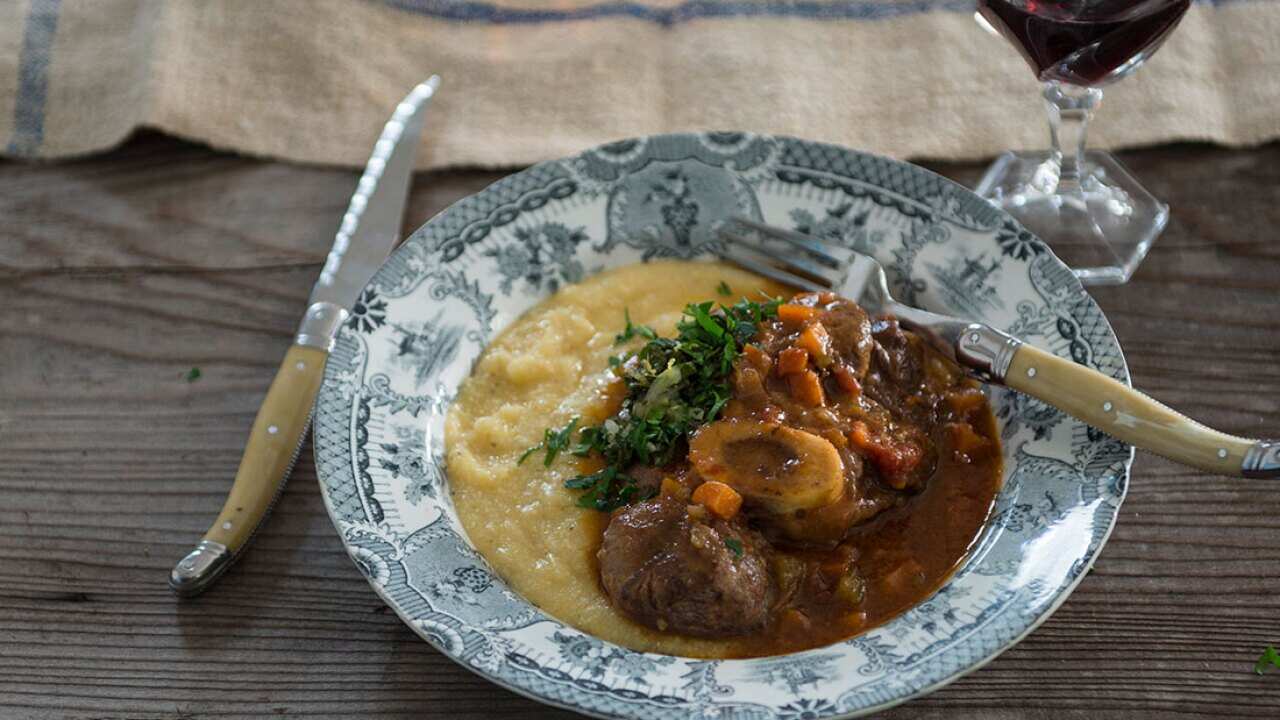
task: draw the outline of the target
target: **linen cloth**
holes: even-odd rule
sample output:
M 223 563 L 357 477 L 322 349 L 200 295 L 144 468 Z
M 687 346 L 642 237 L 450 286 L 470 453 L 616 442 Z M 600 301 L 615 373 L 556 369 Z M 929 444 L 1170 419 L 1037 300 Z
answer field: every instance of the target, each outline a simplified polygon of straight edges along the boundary
M 0 4 L 0 151 L 16 158 L 54 158 L 109 149 L 142 125 L 241 152 L 313 163 L 361 166 L 390 110 L 411 86 L 434 71 L 445 80 L 430 114 L 418 166 L 513 166 L 573 153 L 608 140 L 659 132 L 716 129 L 790 134 L 902 157 L 969 158 L 1046 145 L 1045 118 L 1034 75 L 1008 42 L 981 30 L 970 0 L 9 0 Z M 1280 0 L 1200 0 L 1165 45 L 1138 74 L 1109 88 L 1090 137 L 1094 146 L 1126 146 L 1186 139 L 1250 145 L 1280 134 Z

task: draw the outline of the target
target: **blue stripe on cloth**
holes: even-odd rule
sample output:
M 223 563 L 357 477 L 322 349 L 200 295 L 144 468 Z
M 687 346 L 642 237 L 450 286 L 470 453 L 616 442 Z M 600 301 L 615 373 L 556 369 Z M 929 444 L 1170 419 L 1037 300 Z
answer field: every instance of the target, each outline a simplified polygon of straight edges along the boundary
M 42 143 L 43 136 L 49 65 L 62 0 L 32 0 L 25 25 L 18 70 L 18 85 L 14 113 L 14 127 L 6 152 L 11 155 L 33 157 Z
M 881 0 L 768 0 L 757 2 L 749 0 L 691 0 L 667 7 L 654 7 L 643 2 L 614 0 L 568 9 L 554 9 L 509 7 L 476 0 L 382 0 L 385 4 L 443 20 L 497 24 L 527 24 L 617 18 L 644 20 L 667 27 L 697 19 L 739 17 L 795 17 L 799 18 L 873 20 L 939 10 L 952 11 L 973 9 L 973 0 L 918 0 L 903 2 L 885 2 Z
M 689 0 L 670 7 L 655 7 L 637 0 L 610 0 L 577 8 L 561 9 L 501 6 L 479 0 L 381 0 L 386 5 L 442 20 L 496 24 L 532 24 L 618 18 L 638 19 L 669 27 L 696 19 L 751 17 L 774 17 L 825 20 L 877 20 L 936 11 L 953 12 L 969 12 L 975 9 L 975 0 L 919 0 L 896 2 L 880 0 Z M 1193 0 L 1197 4 L 1218 6 L 1240 2 L 1274 2 L 1274 0 Z

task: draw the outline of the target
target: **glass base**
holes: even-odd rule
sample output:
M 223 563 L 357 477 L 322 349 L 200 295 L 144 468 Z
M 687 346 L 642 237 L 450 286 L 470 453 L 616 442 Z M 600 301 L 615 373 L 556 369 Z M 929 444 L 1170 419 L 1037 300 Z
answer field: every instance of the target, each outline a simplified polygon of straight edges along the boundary
M 1088 150 L 1080 180 L 1076 182 L 1060 177 L 1060 162 L 1048 153 L 1005 153 L 995 160 L 974 191 L 1009 213 L 1048 244 L 1084 284 L 1121 284 L 1127 282 L 1167 223 L 1168 207 L 1145 190 L 1110 153 Z

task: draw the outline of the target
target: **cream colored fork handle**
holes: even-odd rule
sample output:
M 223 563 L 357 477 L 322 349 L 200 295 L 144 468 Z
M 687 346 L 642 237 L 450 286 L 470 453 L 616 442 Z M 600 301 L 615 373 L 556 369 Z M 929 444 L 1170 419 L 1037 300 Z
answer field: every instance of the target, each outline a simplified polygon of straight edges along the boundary
M 1280 466 L 1275 464 L 1280 454 L 1280 445 L 1231 436 L 1202 425 L 1143 394 L 1099 372 L 1023 343 L 1016 349 L 1004 378 L 1005 384 L 1054 406 L 1122 441 L 1182 463 L 1216 474 L 1261 477 L 1280 477 Z

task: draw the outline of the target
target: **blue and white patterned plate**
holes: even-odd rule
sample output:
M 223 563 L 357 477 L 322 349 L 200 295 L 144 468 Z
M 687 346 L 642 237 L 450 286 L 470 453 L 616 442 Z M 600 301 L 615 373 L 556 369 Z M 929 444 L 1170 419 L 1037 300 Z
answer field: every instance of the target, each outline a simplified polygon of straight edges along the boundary
M 1108 536 L 1125 493 L 1132 450 L 1051 408 L 1003 389 L 992 391 L 1005 449 L 1006 475 L 994 515 L 962 569 L 934 596 L 891 622 L 845 642 L 792 655 L 746 660 L 710 661 L 635 652 L 591 637 L 542 613 L 506 587 L 469 543 L 452 507 L 444 465 L 444 413 L 487 342 L 519 315 L 561 286 L 601 269 L 658 257 L 703 258 L 717 241 L 716 226 L 733 214 L 746 214 L 873 254 L 888 268 L 894 293 L 909 304 L 981 320 L 1128 383 L 1128 371 L 1109 323 L 1070 272 L 1035 237 L 969 191 L 919 167 L 825 144 L 740 133 L 659 136 L 617 142 L 517 173 L 452 206 L 415 232 L 370 281 L 328 362 L 315 416 L 315 458 L 326 505 L 351 557 L 381 597 L 421 636 L 462 665 L 508 688 L 548 703 L 604 717 L 816 719 L 866 713 L 926 693 L 984 664 L 1046 619 L 1087 571 Z

